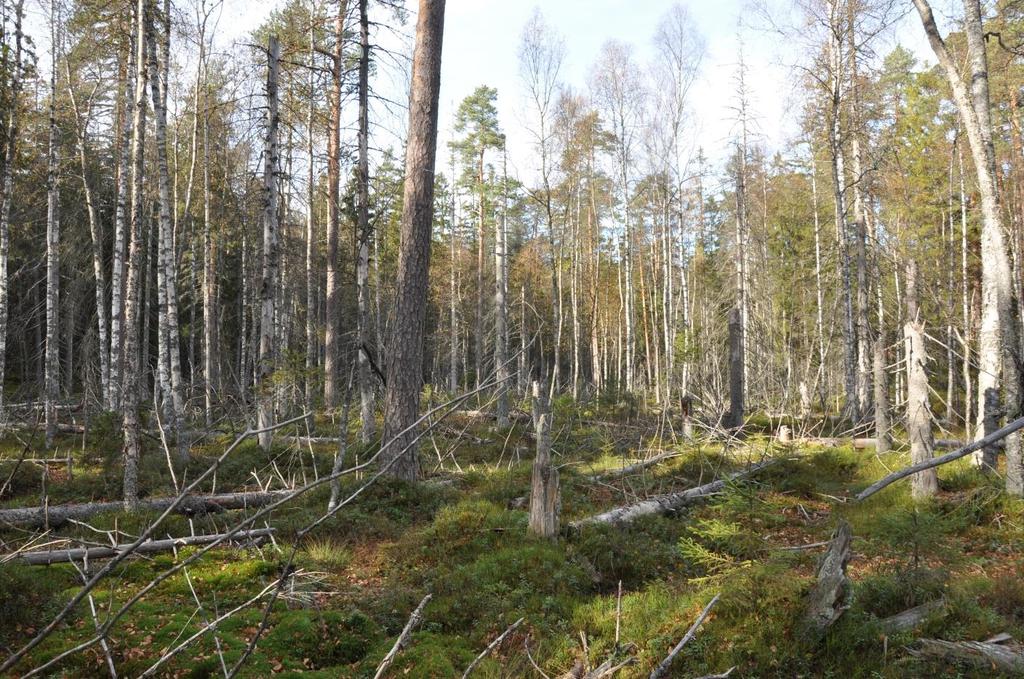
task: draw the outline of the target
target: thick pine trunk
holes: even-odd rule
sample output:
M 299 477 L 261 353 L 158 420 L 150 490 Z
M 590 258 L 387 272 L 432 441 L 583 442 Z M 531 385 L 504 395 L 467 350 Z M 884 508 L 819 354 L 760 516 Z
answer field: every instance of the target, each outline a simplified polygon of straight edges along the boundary
M 423 377 L 422 372 L 424 332 L 434 200 L 434 172 L 437 138 L 438 102 L 440 87 L 445 0 L 420 0 L 413 62 L 402 218 L 401 223 L 394 320 L 387 355 L 384 446 L 380 460 L 391 476 L 411 480 L 419 478 L 416 423 L 419 415 L 419 400 Z
M 532 532 L 542 537 L 552 539 L 558 536 L 559 525 L 560 503 L 559 473 L 551 458 L 551 436 L 552 416 L 550 402 L 547 397 L 547 390 L 542 388 L 540 382 L 533 382 L 533 417 L 536 439 L 536 456 L 533 464 L 529 514 L 529 527 Z
M 343 73 L 343 58 L 344 21 L 347 8 L 347 0 L 341 0 L 335 20 L 334 34 L 335 46 L 332 56 L 332 87 L 329 99 L 328 140 L 327 158 L 328 170 L 328 199 L 326 271 L 325 338 L 324 391 L 325 405 L 329 408 L 337 407 L 340 394 L 340 369 L 341 351 L 340 342 L 341 280 L 339 268 L 339 237 L 341 204 L 339 195 L 341 146 L 340 137 Z

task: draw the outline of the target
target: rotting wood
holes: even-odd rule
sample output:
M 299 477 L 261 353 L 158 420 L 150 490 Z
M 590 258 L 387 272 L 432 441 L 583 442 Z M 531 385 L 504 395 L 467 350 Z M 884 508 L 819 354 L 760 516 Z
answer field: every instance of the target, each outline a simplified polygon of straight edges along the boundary
M 577 529 L 587 524 L 600 523 L 624 524 L 646 515 L 667 514 L 721 491 L 730 482 L 745 478 L 775 463 L 777 460 L 766 460 L 721 479 L 684 491 L 653 496 L 633 504 L 617 507 L 602 513 L 581 519 L 570 524 L 570 528 Z
M 881 620 L 880 624 L 887 633 L 894 633 L 913 629 L 934 612 L 944 609 L 946 604 L 945 599 L 940 599 L 922 604 Z
M 919 639 L 917 648 L 911 650 L 912 654 L 941 659 L 948 662 L 962 662 L 990 671 L 1006 672 L 1015 674 L 1024 672 L 1024 648 L 1017 644 L 1011 645 L 974 641 L 962 641 L 954 642 L 937 639 Z
M 804 624 L 808 632 L 815 635 L 822 635 L 847 609 L 850 586 L 846 571 L 847 565 L 851 557 L 852 529 L 845 520 L 841 520 L 829 542 L 829 546 L 818 567 L 816 582 L 807 596 L 807 604 L 804 616 Z
M 0 525 L 36 528 L 45 526 L 56 527 L 70 520 L 85 520 L 99 513 L 124 510 L 123 501 L 89 503 L 17 508 L 0 510 Z M 268 505 L 291 494 L 292 490 L 278 490 L 187 496 L 176 508 L 176 513 L 188 516 L 194 516 Z M 139 500 L 137 508 L 141 510 L 164 511 L 174 504 L 176 497 L 159 497 Z
M 131 548 L 132 544 L 123 544 L 112 547 L 95 547 L 27 552 L 0 558 L 0 563 L 10 560 L 30 565 L 47 565 L 58 563 L 95 560 L 112 558 Z M 170 551 L 179 547 L 209 544 L 224 539 L 226 534 L 211 534 L 147 541 L 135 548 L 133 553 L 146 554 Z M 231 538 L 231 542 L 239 543 L 270 536 L 276 530 L 272 528 L 264 528 L 238 532 Z

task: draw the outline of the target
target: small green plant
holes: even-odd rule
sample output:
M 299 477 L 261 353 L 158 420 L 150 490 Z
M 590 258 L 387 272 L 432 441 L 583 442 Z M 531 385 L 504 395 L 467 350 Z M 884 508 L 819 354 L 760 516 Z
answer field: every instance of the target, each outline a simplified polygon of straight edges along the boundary
M 331 538 L 318 538 L 308 542 L 304 548 L 306 555 L 319 567 L 334 570 L 344 569 L 351 562 L 351 552 L 343 545 L 339 544 Z

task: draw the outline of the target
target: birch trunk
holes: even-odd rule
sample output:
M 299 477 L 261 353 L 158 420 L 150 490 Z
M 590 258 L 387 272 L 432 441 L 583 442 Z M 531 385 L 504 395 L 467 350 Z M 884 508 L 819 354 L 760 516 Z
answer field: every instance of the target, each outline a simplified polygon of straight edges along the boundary
M 51 68 L 50 76 L 49 129 L 47 171 L 46 279 L 46 324 L 44 386 L 45 416 L 45 445 L 48 450 L 53 447 L 56 430 L 56 403 L 59 397 L 60 377 L 59 343 L 60 323 L 60 243 L 59 144 L 56 116 L 56 105 L 57 63 L 59 59 L 57 6 L 55 0 L 50 1 Z
M 163 13 L 164 35 L 160 47 L 160 61 L 158 62 L 156 40 L 148 44 L 151 97 L 154 111 L 155 141 L 157 160 L 159 215 L 158 220 L 158 264 L 160 268 L 162 283 L 159 291 L 163 299 L 160 341 L 163 345 L 160 358 L 168 390 L 162 397 L 167 400 L 169 420 L 177 446 L 178 461 L 184 462 L 188 460 L 189 448 L 184 431 L 184 400 L 180 361 L 180 335 L 178 319 L 176 249 L 172 232 L 170 177 L 167 155 L 167 135 L 166 100 L 169 83 L 170 1 L 165 0 Z
M 908 398 L 906 406 L 907 419 L 906 426 L 911 448 L 911 461 L 915 464 L 927 461 L 933 457 L 934 443 L 931 423 L 932 415 L 929 403 L 929 381 L 926 363 L 928 359 L 925 349 L 924 324 L 919 320 L 917 285 L 917 264 L 912 260 L 907 264 L 906 277 L 906 294 L 907 316 L 904 327 L 904 338 L 907 368 Z M 912 480 L 912 494 L 915 499 L 925 499 L 934 495 L 938 489 L 938 478 L 935 468 L 916 473 Z
M 147 42 L 152 35 L 149 0 L 137 0 L 135 8 L 136 33 L 135 38 L 135 71 L 134 100 L 131 145 L 131 211 L 130 215 L 127 282 L 124 310 L 124 381 L 121 394 L 123 415 L 124 443 L 124 467 L 123 490 L 125 506 L 133 510 L 138 501 L 138 463 L 141 451 L 138 407 L 142 368 L 140 364 L 139 347 L 147 338 L 140 338 L 142 266 L 142 243 L 144 159 L 146 123 L 146 87 L 148 72 L 145 55 Z
M 1010 266 L 1001 220 L 989 105 L 987 66 L 979 0 L 964 0 L 966 15 L 965 28 L 971 69 L 971 86 L 969 90 L 935 23 L 928 0 L 913 0 L 932 48 L 949 82 L 969 143 L 978 181 L 982 213 L 981 257 L 982 263 L 982 313 L 979 337 L 978 418 L 977 439 L 984 430 L 984 423 L 999 416 L 991 411 L 1000 387 L 1004 389 L 1003 411 L 1010 419 L 1017 418 L 1020 409 L 1016 317 Z M 1020 436 L 1016 433 L 1006 439 L 1008 492 L 1018 495 L 1024 493 L 1024 466 L 1021 459 Z M 983 467 L 994 468 L 996 451 L 989 446 L 974 458 Z
M 97 204 L 89 181 L 86 151 L 98 83 L 93 88 L 86 102 L 83 112 L 75 92 L 69 60 L 65 60 L 65 74 L 68 84 L 69 96 L 74 114 L 79 166 L 91 238 L 95 300 L 97 323 L 98 355 L 100 367 L 100 394 L 101 402 L 105 403 L 109 389 L 110 368 L 109 363 L 108 330 L 108 309 L 105 298 L 106 280 L 103 249 L 104 237 Z
M 279 116 L 278 79 L 280 60 L 280 46 L 277 36 L 272 35 L 268 40 L 268 71 L 266 85 L 266 97 L 268 109 L 264 153 L 263 188 L 264 192 L 262 273 L 260 293 L 261 305 L 257 398 L 258 402 L 257 427 L 262 430 L 272 426 L 274 419 L 274 397 L 273 380 L 275 353 L 275 295 L 279 263 L 278 240 L 279 236 L 278 211 L 278 136 Z M 270 451 L 273 431 L 263 431 L 259 435 L 259 444 L 264 451 Z
M 368 0 L 359 0 L 360 28 L 360 49 L 358 94 L 359 102 L 357 188 L 356 202 L 358 243 L 357 264 L 358 329 L 358 378 L 360 397 L 361 439 L 364 444 L 370 443 L 376 435 L 373 376 L 370 369 L 369 356 L 370 333 L 371 329 L 369 275 L 369 252 L 371 233 L 369 214 L 369 160 L 368 156 L 369 116 L 368 110 L 370 49 L 369 38 Z

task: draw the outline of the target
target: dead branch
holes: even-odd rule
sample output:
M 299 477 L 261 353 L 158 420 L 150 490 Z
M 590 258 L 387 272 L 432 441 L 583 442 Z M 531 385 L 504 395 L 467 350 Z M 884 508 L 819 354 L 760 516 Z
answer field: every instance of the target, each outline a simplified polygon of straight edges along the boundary
M 721 594 L 716 594 L 703 610 L 682 638 L 660 664 L 649 674 L 649 679 L 659 679 L 665 675 L 673 661 L 687 643 L 692 639 L 703 622 L 719 599 Z
M 522 624 L 525 618 L 520 618 L 513 623 L 500 635 L 489 644 L 472 662 L 463 673 L 462 679 L 466 679 L 479 663 L 492 652 L 516 629 Z
M 961 458 L 976 451 L 991 445 L 1024 427 L 1024 417 L 1017 419 L 998 430 L 953 452 L 918 463 L 892 473 L 876 482 L 856 496 L 856 500 L 862 501 L 893 483 L 916 473 L 943 465 Z
M 161 512 L 173 507 L 175 513 L 190 516 L 196 516 L 264 506 L 288 495 L 292 490 L 229 493 L 210 495 L 194 495 L 153 498 L 139 501 L 137 508 Z M 0 524 L 33 528 L 39 528 L 47 524 L 57 526 L 72 520 L 85 520 L 99 513 L 125 510 L 124 502 L 119 501 L 18 508 L 0 510 Z
M 11 559 L 30 565 L 49 565 L 55 563 L 114 558 L 130 548 L 132 544 L 124 544 L 113 547 L 99 547 L 23 552 L 16 555 Z M 141 554 L 158 553 L 184 546 L 209 544 L 224 538 L 223 534 L 180 537 L 160 540 L 151 540 L 143 543 L 134 549 L 134 553 Z M 273 527 L 239 532 L 231 540 L 240 542 L 269 536 L 274 531 Z M 6 561 L 0 556 L 0 562 Z
M 427 594 L 412 613 L 401 633 L 392 648 L 381 662 L 376 671 L 373 679 L 381 679 L 388 668 L 392 664 L 398 653 L 408 645 L 410 637 L 415 628 L 419 626 L 423 619 L 423 610 L 432 597 L 432 594 Z

